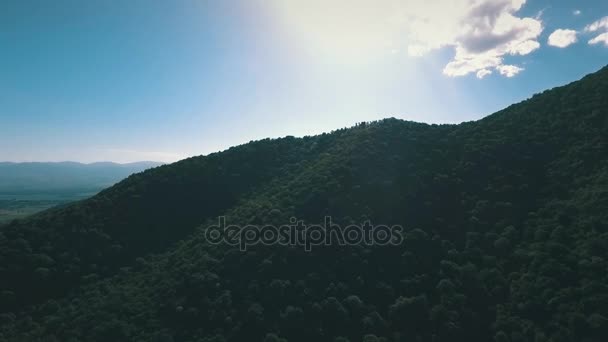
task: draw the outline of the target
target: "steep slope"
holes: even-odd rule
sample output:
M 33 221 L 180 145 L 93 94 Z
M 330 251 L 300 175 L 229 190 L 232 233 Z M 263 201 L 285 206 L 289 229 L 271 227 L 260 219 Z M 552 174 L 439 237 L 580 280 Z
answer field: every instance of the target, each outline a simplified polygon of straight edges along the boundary
M 312 154 L 303 150 L 304 142 L 291 138 L 287 138 L 273 142 L 266 140 L 233 148 L 220 154 L 214 154 L 204 157 L 187 159 L 169 166 L 163 166 L 133 175 L 113 187 L 103 191 L 92 198 L 67 207 L 49 211 L 21 221 L 17 221 L 0 229 L 0 278 L 4 280 L 0 288 L 11 293 L 10 305 L 1 305 L 0 310 L 11 310 L 61 294 L 78 285 L 84 276 L 95 274 L 102 276 L 109 275 L 137 256 L 161 250 L 188 234 L 205 219 L 219 214 L 236 203 L 243 194 L 287 170 L 291 164 L 305 160 Z
M 305 139 L 286 138 L 252 143 L 206 157 L 198 157 L 134 176 L 88 201 L 0 229 L 0 255 L 3 309 L 1 335 L 5 340 L 118 341 L 380 341 L 604 341 L 608 335 L 608 74 L 608 67 L 579 81 L 538 95 L 477 122 L 454 125 L 425 125 L 390 119 Z M 371 220 L 374 224 L 403 225 L 404 241 L 397 245 L 314 246 L 310 253 L 299 246 L 255 245 L 242 252 L 237 246 L 209 244 L 204 232 L 221 214 L 231 224 L 288 224 L 290 216 L 317 224 L 328 214 L 341 226 Z M 80 232 L 76 227 L 94 227 Z

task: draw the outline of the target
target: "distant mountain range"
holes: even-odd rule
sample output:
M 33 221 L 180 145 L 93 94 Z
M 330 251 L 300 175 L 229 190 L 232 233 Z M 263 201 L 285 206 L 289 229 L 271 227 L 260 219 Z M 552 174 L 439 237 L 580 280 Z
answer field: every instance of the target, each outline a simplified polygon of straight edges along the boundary
M 161 162 L 146 161 L 123 164 L 108 162 L 99 162 L 87 164 L 67 161 L 69 162 L 28 162 L 22 163 L 0 162 L 0 195 L 52 193 L 66 193 L 95 192 L 110 186 L 132 174 L 161 165 Z

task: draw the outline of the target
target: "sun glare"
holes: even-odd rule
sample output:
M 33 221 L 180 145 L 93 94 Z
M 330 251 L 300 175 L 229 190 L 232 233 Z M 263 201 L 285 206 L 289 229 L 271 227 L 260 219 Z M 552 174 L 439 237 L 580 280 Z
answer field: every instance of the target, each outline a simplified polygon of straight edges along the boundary
M 390 11 L 390 6 L 378 6 L 375 2 L 365 1 L 334 1 L 330 2 L 317 0 L 309 1 L 272 1 L 269 8 L 276 16 L 281 29 L 289 31 L 298 47 L 303 48 L 316 58 L 335 60 L 345 63 L 359 64 L 366 63 L 383 56 L 400 52 L 402 47 L 397 37 L 398 26 L 395 18 L 387 15 Z

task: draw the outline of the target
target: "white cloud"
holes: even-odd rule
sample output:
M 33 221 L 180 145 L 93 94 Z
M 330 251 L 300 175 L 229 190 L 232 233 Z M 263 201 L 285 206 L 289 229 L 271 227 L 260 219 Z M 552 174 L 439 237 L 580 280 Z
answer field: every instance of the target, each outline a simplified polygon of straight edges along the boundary
M 581 14 L 581 11 L 577 9 L 578 10 L 574 10 L 573 13 L 573 15 L 577 16 Z
M 561 48 L 564 48 L 576 42 L 577 40 L 577 33 L 575 30 L 567 29 L 557 29 L 549 36 L 548 41 L 548 45 Z
M 477 78 L 482 79 L 487 76 L 493 73 L 491 72 L 493 71 L 486 69 L 482 69 L 478 71 L 477 70 L 476 76 Z
M 608 32 L 605 32 L 592 39 L 588 41 L 588 44 L 594 45 L 595 44 L 604 43 L 604 45 L 608 47 Z
M 590 32 L 595 32 L 601 29 L 607 29 L 608 31 L 608 16 L 607 16 L 590 24 L 585 27 L 585 31 Z
M 538 41 L 534 40 L 527 40 L 513 45 L 507 52 L 512 55 L 526 55 L 532 52 L 540 47 L 540 43 Z
M 586 26 L 585 29 L 586 32 L 596 32 L 601 30 L 605 30 L 606 32 L 601 33 L 588 41 L 588 44 L 593 45 L 602 43 L 608 47 L 608 16 L 606 16 Z
M 500 74 L 510 78 L 514 76 L 525 69 L 522 68 L 517 66 L 511 65 L 501 65 L 496 68 L 500 73 Z
M 281 23 L 298 38 L 298 46 L 309 48 L 317 55 L 334 59 L 343 63 L 362 63 L 374 59 L 380 54 L 390 54 L 393 49 L 405 50 L 411 56 L 422 57 L 435 50 L 449 48 L 455 51 L 454 57 L 444 66 L 443 73 L 448 76 L 461 76 L 473 74 L 485 69 L 495 69 L 503 64 L 504 56 L 521 56 L 529 54 L 540 47 L 538 39 L 543 29 L 540 17 L 527 17 L 517 14 L 527 0 L 315 0 L 273 0 L 268 2 Z
M 540 18 L 519 17 L 514 14 L 524 5 L 525 0 L 455 0 L 448 2 L 434 1 L 435 7 L 430 5 L 410 13 L 408 17 L 409 21 L 408 30 L 410 40 L 408 50 L 413 56 L 419 56 L 436 49 L 446 46 L 453 46 L 456 52 L 454 58 L 445 67 L 443 71 L 445 75 L 454 77 L 475 73 L 488 68 L 495 68 L 504 76 L 511 77 L 523 69 L 513 66 L 497 69 L 503 65 L 503 56 L 508 55 L 526 55 L 539 48 L 540 44 L 537 40 L 543 29 Z M 486 76 L 485 71 L 478 75 Z

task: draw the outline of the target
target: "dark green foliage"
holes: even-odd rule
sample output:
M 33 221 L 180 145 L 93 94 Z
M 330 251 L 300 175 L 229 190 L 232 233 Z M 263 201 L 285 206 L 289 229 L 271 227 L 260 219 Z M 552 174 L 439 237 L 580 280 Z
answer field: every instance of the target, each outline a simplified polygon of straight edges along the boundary
M 303 341 L 472 341 L 599 342 L 608 340 L 608 77 L 606 68 L 575 83 L 543 93 L 479 121 L 457 125 L 427 125 L 388 119 L 313 137 L 257 141 L 204 157 L 196 157 L 136 175 L 88 200 L 1 227 L 0 235 L 0 340 L 99 341 Z M 342 225 L 370 220 L 377 224 L 401 224 L 405 230 L 402 246 L 317 246 L 310 252 L 287 246 L 254 246 L 243 252 L 236 247 L 207 244 L 202 231 L 221 214 L 232 224 L 285 224 L 293 215 L 310 223 L 321 223 L 326 214 Z

